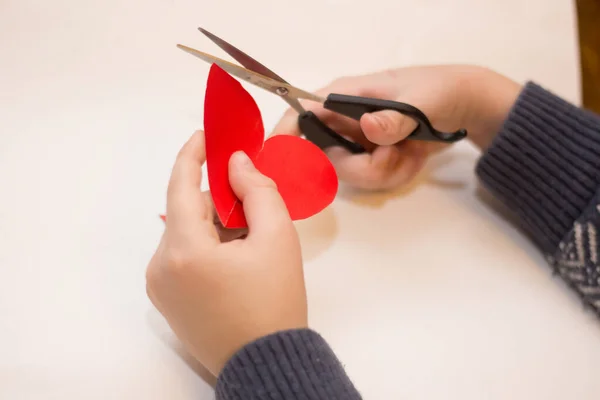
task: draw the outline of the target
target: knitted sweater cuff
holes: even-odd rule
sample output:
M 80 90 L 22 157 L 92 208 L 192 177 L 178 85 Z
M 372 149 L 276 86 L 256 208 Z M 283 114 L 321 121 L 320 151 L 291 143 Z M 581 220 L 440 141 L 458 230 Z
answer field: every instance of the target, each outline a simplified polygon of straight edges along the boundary
M 517 214 L 524 226 L 539 243 L 541 249 L 547 253 L 553 252 L 591 200 L 600 185 L 600 117 L 577 107 L 557 97 L 534 83 L 528 82 L 513 107 L 502 129 L 478 164 L 477 173 L 486 187 Z
M 216 389 L 217 400 L 270 399 L 345 400 L 360 400 L 360 396 L 347 376 L 342 366 L 329 346 L 322 337 L 312 330 L 303 329 L 284 331 L 263 337 L 247 345 L 229 360 L 218 379 Z

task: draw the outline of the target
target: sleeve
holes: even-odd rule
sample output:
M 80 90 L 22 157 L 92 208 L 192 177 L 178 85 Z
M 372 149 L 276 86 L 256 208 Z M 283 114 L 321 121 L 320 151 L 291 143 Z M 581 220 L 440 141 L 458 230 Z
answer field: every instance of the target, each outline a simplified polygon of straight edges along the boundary
M 587 305 L 592 306 L 600 315 L 600 267 L 598 263 L 598 243 L 596 234 L 600 221 L 600 116 L 575 106 L 554 95 L 535 83 L 529 82 L 524 87 L 498 135 L 478 162 L 477 173 L 482 182 L 492 194 L 516 214 L 524 230 L 528 232 L 544 253 L 555 270 L 565 281 L 577 291 Z
M 283 331 L 263 337 L 247 345 L 230 359 L 219 376 L 216 387 L 216 400 L 233 400 L 252 399 L 256 400 L 289 399 L 324 400 L 361 400 L 360 395 L 353 385 L 330 347 L 320 335 L 309 329 Z

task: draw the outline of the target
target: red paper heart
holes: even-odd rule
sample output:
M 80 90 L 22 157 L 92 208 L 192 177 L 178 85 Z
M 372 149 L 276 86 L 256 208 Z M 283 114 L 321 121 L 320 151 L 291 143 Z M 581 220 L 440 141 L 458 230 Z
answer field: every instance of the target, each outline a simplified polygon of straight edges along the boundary
M 325 154 L 316 145 L 299 137 L 278 135 L 264 141 L 264 129 L 260 112 L 254 100 L 239 82 L 213 63 L 209 74 L 205 98 L 204 126 L 208 176 L 209 185 L 215 208 L 223 225 L 228 228 L 242 228 L 248 226 L 241 205 L 230 185 L 228 175 L 229 160 L 234 152 L 242 150 L 253 160 L 256 168 L 275 182 L 293 220 L 305 219 L 321 211 L 333 201 L 338 190 L 338 179 L 334 168 Z

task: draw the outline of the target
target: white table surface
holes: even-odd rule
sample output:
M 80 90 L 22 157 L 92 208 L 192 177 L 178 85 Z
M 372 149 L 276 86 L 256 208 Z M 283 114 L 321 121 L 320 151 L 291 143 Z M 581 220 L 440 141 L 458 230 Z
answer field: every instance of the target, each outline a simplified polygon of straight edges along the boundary
M 519 80 L 534 79 L 573 102 L 580 102 L 575 12 L 571 1 L 391 0 L 220 1 L 188 0 L 73 1 L 3 0 L 0 4 L 0 283 L 0 399 L 211 399 L 214 393 L 195 366 L 180 355 L 175 338 L 146 298 L 144 272 L 163 227 L 157 215 L 164 210 L 166 185 L 176 152 L 194 130 L 202 127 L 203 95 L 209 66 L 175 48 L 177 42 L 218 54 L 223 54 L 195 29 L 201 25 L 240 47 L 301 88 L 316 89 L 336 77 L 413 64 L 459 62 L 485 64 Z M 600 326 L 563 284 L 552 276 L 544 260 L 526 238 L 477 196 L 473 169 L 478 153 L 465 143 L 433 160 L 417 186 L 397 194 L 354 194 L 342 191 L 332 206 L 318 216 L 298 224 L 304 249 L 311 322 L 330 342 L 366 399 L 597 399 L 600 392 Z M 257 100 L 268 128 L 273 127 L 286 106 L 279 98 L 246 85 Z

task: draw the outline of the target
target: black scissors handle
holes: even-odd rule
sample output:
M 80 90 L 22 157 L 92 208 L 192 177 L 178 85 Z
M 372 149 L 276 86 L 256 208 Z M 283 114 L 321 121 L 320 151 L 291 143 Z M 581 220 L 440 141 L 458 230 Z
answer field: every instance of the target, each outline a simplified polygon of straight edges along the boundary
M 330 94 L 324 103 L 324 108 L 346 116 L 358 121 L 363 114 L 386 110 L 394 110 L 413 118 L 417 123 L 417 127 L 406 139 L 454 143 L 466 137 L 468 133 L 463 129 L 449 133 L 439 131 L 434 128 L 425 114 L 417 108 L 409 104 L 386 100 L 337 94 Z M 362 153 L 366 150 L 360 145 L 344 138 L 328 127 L 311 112 L 307 112 L 299 116 L 299 126 L 301 131 L 309 141 L 313 142 L 322 149 L 333 146 L 341 146 L 354 154 Z
M 321 121 L 313 112 L 308 111 L 298 116 L 298 122 L 300 130 L 308 140 L 316 145 L 323 150 L 330 147 L 339 146 L 343 147 L 352 153 L 357 154 L 365 152 L 365 150 L 360 144 L 350 141 L 338 134 Z

